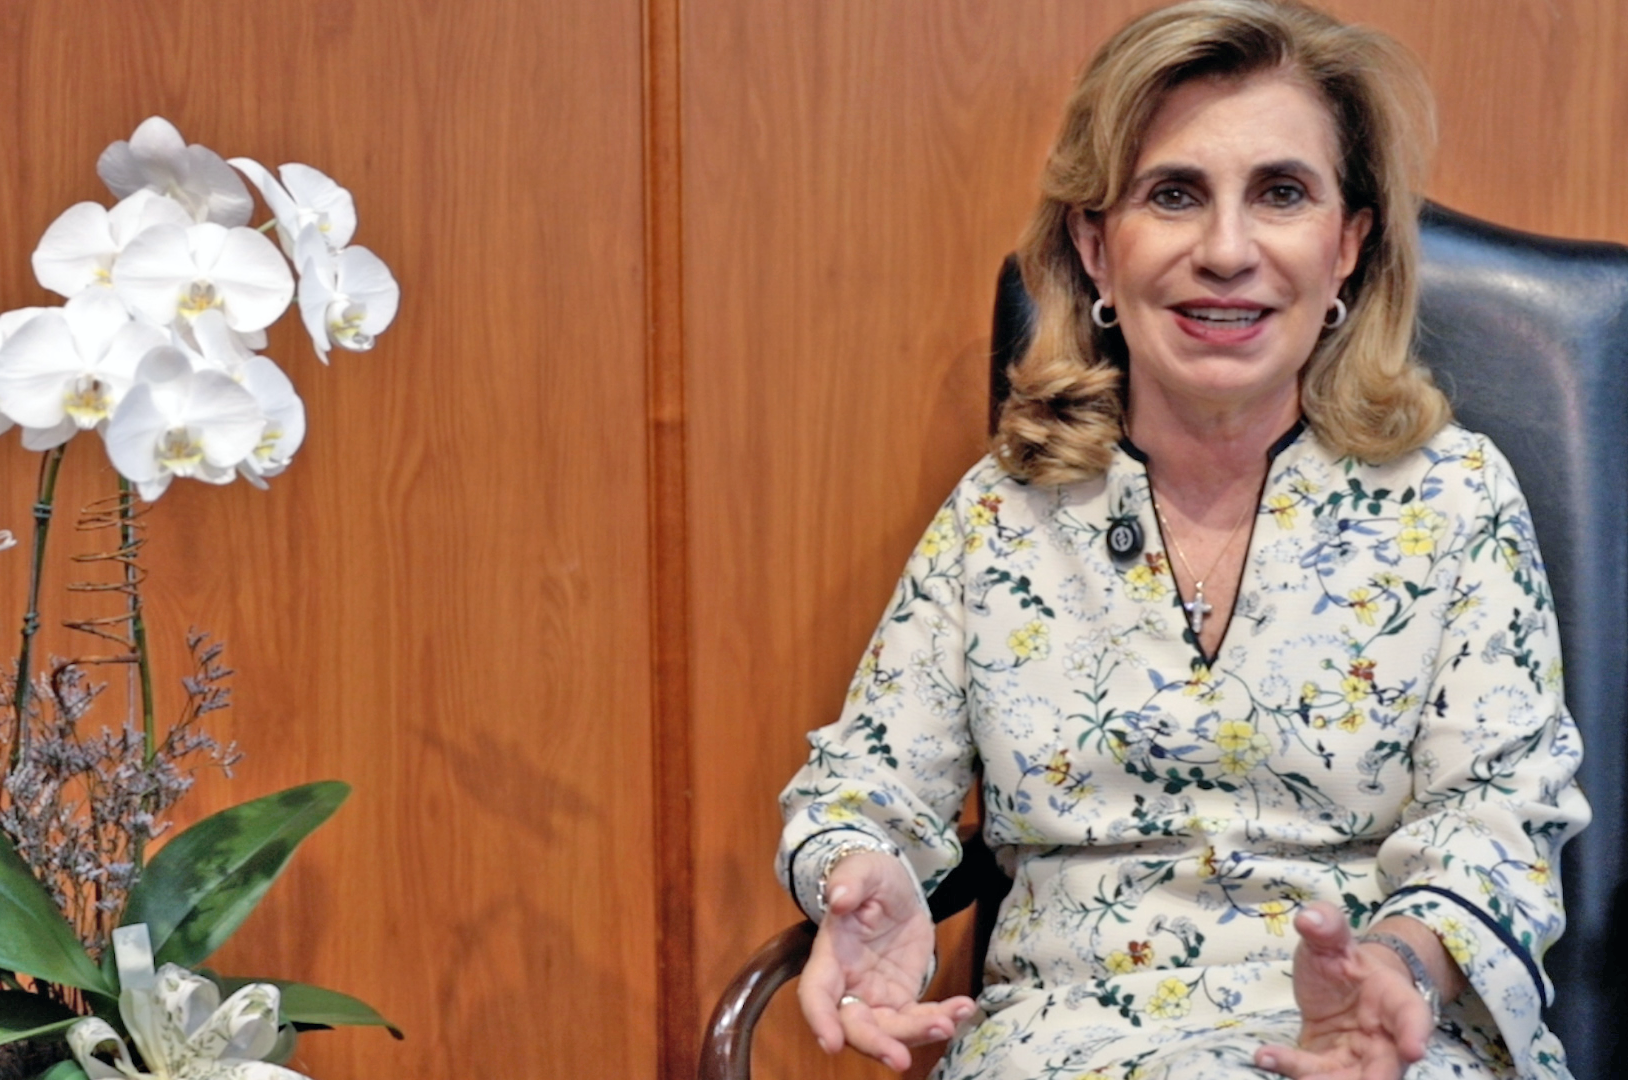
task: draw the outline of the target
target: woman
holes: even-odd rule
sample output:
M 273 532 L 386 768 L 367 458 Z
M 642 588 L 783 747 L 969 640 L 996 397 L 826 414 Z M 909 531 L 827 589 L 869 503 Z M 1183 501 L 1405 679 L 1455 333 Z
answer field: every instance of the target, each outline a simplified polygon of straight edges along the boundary
M 813 734 L 811 760 L 786 789 L 782 874 L 821 929 L 798 992 L 807 1020 L 828 1052 L 849 1045 L 902 1069 L 913 1045 L 955 1036 L 937 1075 L 954 1078 L 1289 1077 L 1429 1077 L 1567 1077 L 1563 1053 L 1538 1016 L 1549 990 L 1539 962 L 1563 926 L 1554 854 L 1588 817 L 1572 778 L 1581 752 L 1563 703 L 1553 613 L 1526 509 L 1506 462 L 1486 440 L 1449 425 L 1446 402 L 1408 353 L 1415 308 L 1416 216 L 1429 130 L 1429 98 L 1416 69 L 1391 41 L 1282 0 L 1197 0 L 1139 18 L 1105 46 L 1076 87 L 1021 257 L 1040 316 L 990 456 L 965 476 L 918 546 L 835 724 Z M 933 942 L 922 898 L 958 860 L 955 826 L 977 765 L 982 767 L 983 832 L 1015 883 L 996 924 L 983 999 L 922 1002 Z

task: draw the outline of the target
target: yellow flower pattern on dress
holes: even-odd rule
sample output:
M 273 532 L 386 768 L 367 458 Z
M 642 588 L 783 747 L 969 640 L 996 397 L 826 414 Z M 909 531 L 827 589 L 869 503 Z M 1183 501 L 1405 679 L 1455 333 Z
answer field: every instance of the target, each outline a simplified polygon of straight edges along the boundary
M 1463 967 L 1469 965 L 1479 949 L 1476 937 L 1469 932 L 1469 928 L 1463 920 L 1455 917 L 1446 917 L 1435 928 L 1443 944 L 1456 963 Z
M 787 818 L 779 869 L 810 915 L 822 860 L 856 832 L 894 845 L 929 893 L 958 858 L 957 823 L 976 776 L 982 776 L 983 832 L 1014 882 L 989 946 L 985 1020 L 952 1039 L 934 1080 L 1011 1080 L 1245 1075 L 1261 1041 L 1294 1041 L 1291 965 L 1295 912 L 1310 901 L 1332 902 L 1356 931 L 1394 914 L 1419 919 L 1437 933 L 1475 988 L 1476 1013 L 1448 1004 L 1443 1032 L 1471 1031 L 1476 1047 L 1508 1043 L 1514 1059 L 1495 1080 L 1565 1080 L 1531 974 L 1562 925 L 1557 850 L 1585 814 L 1572 777 L 1581 752 L 1563 702 L 1553 611 L 1529 519 L 1505 460 L 1480 438 L 1450 427 L 1417 452 L 1380 466 L 1334 456 L 1307 430 L 1272 458 L 1237 595 L 1219 653 L 1201 656 L 1190 636 L 1152 515 L 1145 465 L 1119 449 L 1101 479 L 1056 487 L 1016 483 L 987 458 L 971 471 L 929 526 L 880 622 L 839 718 L 811 735 L 809 762 L 781 795 Z M 1418 1080 L 1439 1080 L 1457 1066 L 1481 1079 L 1468 1044 L 1434 1041 Z M 1110 522 L 1133 517 L 1156 549 L 1120 566 L 1106 548 Z
M 919 545 L 919 550 L 927 559 L 934 559 L 954 552 L 957 546 L 957 535 L 953 516 L 947 511 L 941 511 L 934 519 Z
M 1546 688 L 1556 691 L 1561 689 L 1563 682 L 1563 664 L 1561 659 L 1557 657 L 1550 662 L 1543 670 L 1543 682 Z
M 1247 721 L 1232 720 L 1221 723 L 1215 740 L 1222 752 L 1220 762 L 1222 770 L 1228 774 L 1239 775 L 1247 772 L 1266 758 L 1271 753 L 1271 741 Z
M 1193 697 L 1206 704 L 1215 704 L 1224 698 L 1219 682 L 1213 679 L 1208 667 L 1197 667 L 1184 685 L 1183 694 Z
M 856 821 L 862 817 L 861 810 L 865 802 L 865 793 L 849 788 L 837 794 L 828 804 L 827 813 L 833 821 Z
M 1351 609 L 1362 624 L 1372 627 L 1375 623 L 1375 617 L 1379 610 L 1379 605 L 1371 590 L 1366 587 L 1360 587 L 1350 591 L 1347 598 Z
M 1265 501 L 1265 505 L 1276 525 L 1281 529 L 1293 529 L 1296 519 L 1296 500 L 1293 495 L 1285 494 L 1273 495 Z
M 1267 931 L 1274 936 L 1284 937 L 1295 906 L 1285 901 L 1273 900 L 1260 904 L 1256 909 L 1258 914 L 1263 918 Z
M 1169 595 L 1170 589 L 1167 579 L 1146 563 L 1137 565 L 1127 572 L 1124 577 L 1127 593 L 1131 599 L 1139 601 L 1158 601 Z
M 1179 978 L 1170 977 L 1160 982 L 1155 992 L 1148 1002 L 1146 1012 L 1150 1015 L 1160 1019 L 1176 1019 L 1187 1015 L 1191 1010 L 1191 988 Z
M 1426 507 L 1418 504 L 1412 504 L 1403 508 L 1400 515 L 1401 530 L 1398 536 L 1398 544 L 1404 554 L 1411 556 L 1429 556 L 1435 552 L 1436 530 L 1439 524 L 1439 516 Z
M 1046 659 L 1050 652 L 1050 628 L 1042 621 L 1037 619 L 1014 631 L 1009 635 L 1007 643 L 1010 651 L 1021 661 Z

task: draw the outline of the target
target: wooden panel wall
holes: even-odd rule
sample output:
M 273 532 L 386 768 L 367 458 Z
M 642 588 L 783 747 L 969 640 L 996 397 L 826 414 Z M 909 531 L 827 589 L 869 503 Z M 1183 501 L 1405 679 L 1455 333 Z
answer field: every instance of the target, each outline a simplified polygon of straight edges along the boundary
M 800 734 L 834 717 L 856 661 L 914 540 L 956 478 L 979 454 L 993 275 L 1031 210 L 1038 169 L 1075 70 L 1108 33 L 1149 2 L 878 4 L 857 0 L 690 0 L 685 26 L 686 334 L 690 431 L 696 763 L 708 782 L 696 788 L 696 880 L 700 998 L 710 1001 L 741 956 L 797 913 L 768 876 L 777 829 L 773 798 L 807 751 Z M 1420 53 L 1439 95 L 1442 143 L 1432 194 L 1455 208 L 1535 231 L 1628 241 L 1628 203 L 1619 196 L 1628 156 L 1628 6 L 1617 0 L 1338 0 L 1337 14 L 1384 28 Z M 787 994 L 770 1011 L 756 1054 L 762 1077 L 883 1077 L 887 1071 L 855 1058 L 823 1062 Z
M 305 449 L 269 492 L 178 483 L 150 515 L 151 627 L 169 660 L 189 624 L 228 640 L 238 705 L 220 729 L 248 753 L 235 782 L 205 779 L 191 801 L 198 812 L 309 779 L 340 776 L 355 784 L 353 800 L 317 835 L 218 964 L 223 970 L 306 979 L 359 994 L 408 1030 L 405 1044 L 375 1030 L 321 1034 L 305 1039 L 297 1067 L 325 1080 L 390 1075 L 404 1078 L 653 1076 L 657 1062 L 646 466 L 642 8 L 637 0 L 337 0 L 230 4 L 209 0 L 14 0 L 1 6 L 0 305 L 43 302 L 27 259 L 43 228 L 74 200 L 107 197 L 93 170 L 101 148 L 155 112 L 222 154 L 315 164 L 354 190 L 362 218 L 358 238 L 390 263 L 404 288 L 401 318 L 369 356 L 338 353 L 324 370 L 293 317 L 270 344 L 304 395 L 311 423 Z M 8 435 L 0 452 L 0 525 L 21 532 L 33 494 L 33 460 Z M 111 477 L 91 440 L 70 448 L 67 503 L 106 487 Z M 15 633 L 20 554 L 0 554 L 3 633 Z
M 237 781 L 202 780 L 192 813 L 319 776 L 351 779 L 358 794 L 301 856 L 220 966 L 320 981 L 361 994 L 410 1030 L 405 1045 L 369 1031 L 308 1038 L 300 1065 L 325 1080 L 376 1075 L 689 1076 L 700 1015 L 751 948 L 796 914 L 770 877 L 777 791 L 803 756 L 802 733 L 834 715 L 855 661 L 918 530 L 981 447 L 990 286 L 1033 201 L 1034 179 L 1075 68 L 1142 0 L 879 4 L 865 0 L 287 0 L 234 6 L 203 0 L 15 0 L 1 6 L 0 225 L 0 308 L 44 301 L 26 259 L 42 228 L 72 200 L 105 197 L 91 169 L 101 147 L 156 112 L 223 153 L 316 163 L 356 191 L 365 242 L 389 260 L 404 285 L 403 317 L 374 354 L 317 365 L 293 324 L 272 336 L 311 411 L 307 448 L 269 493 L 179 485 L 151 514 L 152 624 L 172 677 L 183 628 L 202 625 L 229 639 L 239 706 L 219 730 L 249 752 Z M 1627 241 L 1628 4 L 1621 0 L 1332 0 L 1338 14 L 1383 26 L 1419 51 L 1439 91 L 1443 139 L 1433 194 L 1455 207 L 1531 230 Z M 759 1040 L 762 1077 L 882 1076 L 857 1058 L 822 1061 L 784 997 Z M 8 437 L 0 454 L 0 528 L 26 525 L 35 461 Z M 111 478 L 87 441 L 70 456 L 64 504 L 104 491 Z M 0 633 L 15 627 L 21 559 L 0 554 Z

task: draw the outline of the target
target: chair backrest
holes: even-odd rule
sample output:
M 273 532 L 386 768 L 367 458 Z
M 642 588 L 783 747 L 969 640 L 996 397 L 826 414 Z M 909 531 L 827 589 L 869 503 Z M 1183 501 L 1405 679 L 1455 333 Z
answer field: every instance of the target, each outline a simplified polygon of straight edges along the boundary
M 1433 205 L 1420 218 L 1424 253 L 1417 349 L 1451 399 L 1460 424 L 1490 436 L 1512 463 L 1531 506 L 1557 607 L 1566 666 L 1566 698 L 1585 740 L 1582 783 L 1594 809 L 1594 824 L 1566 848 L 1561 866 L 1570 928 L 1545 962 L 1557 988 L 1548 1020 L 1565 1045 L 1577 1080 L 1602 1080 L 1628 1074 L 1628 1047 L 1617 1040 L 1618 1020 L 1628 1013 L 1628 587 L 1628 247 L 1561 240 L 1507 230 Z M 1011 257 L 998 282 L 992 345 L 991 424 L 1008 391 L 1007 370 L 1026 348 L 1033 308 Z

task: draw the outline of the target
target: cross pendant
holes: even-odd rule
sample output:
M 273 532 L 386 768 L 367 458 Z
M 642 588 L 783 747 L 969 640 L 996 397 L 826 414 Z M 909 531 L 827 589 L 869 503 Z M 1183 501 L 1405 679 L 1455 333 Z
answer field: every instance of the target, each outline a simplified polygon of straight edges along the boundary
M 1189 624 L 1195 636 L 1201 634 L 1205 616 L 1214 609 L 1205 601 L 1201 582 L 1195 584 L 1194 599 L 1182 605 L 1189 614 Z

